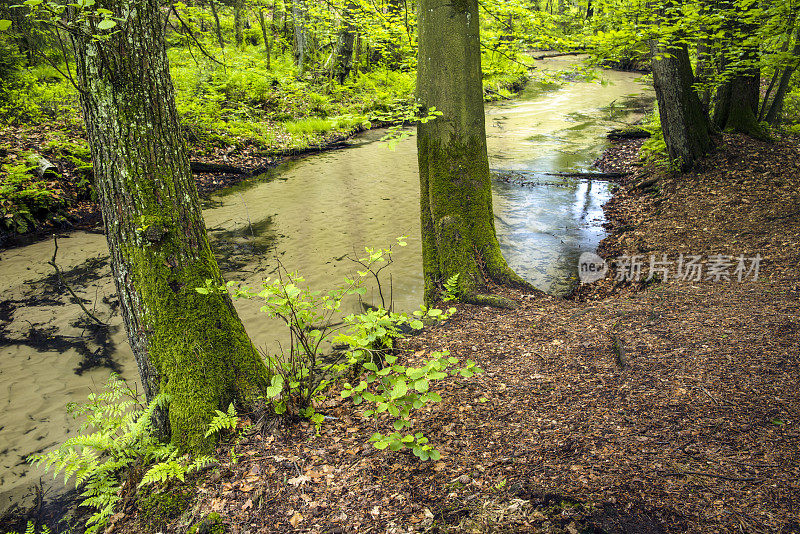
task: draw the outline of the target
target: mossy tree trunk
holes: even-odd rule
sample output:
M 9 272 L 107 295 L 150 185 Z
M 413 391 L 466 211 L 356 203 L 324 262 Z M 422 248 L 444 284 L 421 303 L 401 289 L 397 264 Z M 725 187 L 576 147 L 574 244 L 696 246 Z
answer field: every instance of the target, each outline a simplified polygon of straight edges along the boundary
M 171 397 L 168 413 L 170 438 L 181 450 L 197 452 L 209 449 L 211 443 L 203 437 L 214 411 L 235 399 L 248 401 L 264 387 L 269 374 L 245 331 L 226 291 L 206 297 L 195 291 L 209 280 L 216 286 L 224 283 L 209 244 L 195 186 L 180 131 L 163 34 L 164 23 L 157 0 L 107 0 L 97 3 L 121 19 L 117 28 L 98 39 L 80 32 L 73 35 L 83 112 L 94 164 L 95 187 L 98 194 L 124 322 L 148 400 L 161 390 Z
M 682 170 L 687 170 L 693 166 L 695 162 L 709 151 L 712 146 L 707 115 L 693 86 L 694 81 L 689 57 L 686 45 L 664 45 L 651 40 L 652 71 L 663 135 L 670 159 L 678 163 Z
M 426 302 L 435 300 L 444 282 L 454 275 L 459 274 L 459 282 L 468 299 L 479 294 L 488 278 L 500 283 L 529 286 L 508 267 L 501 253 L 495 232 L 490 179 L 485 134 L 478 10 L 478 0 L 422 0 L 419 9 L 419 44 L 417 82 L 417 100 L 424 110 L 433 107 L 442 112 L 442 116 L 419 126 L 417 139 L 420 180 L 422 239 Z

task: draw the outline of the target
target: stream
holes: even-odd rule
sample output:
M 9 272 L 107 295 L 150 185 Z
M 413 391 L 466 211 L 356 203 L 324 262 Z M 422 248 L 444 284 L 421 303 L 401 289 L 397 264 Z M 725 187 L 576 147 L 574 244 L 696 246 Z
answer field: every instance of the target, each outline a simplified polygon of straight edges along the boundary
M 355 270 L 348 256 L 357 257 L 366 246 L 383 247 L 392 244 L 398 236 L 409 235 L 407 247 L 397 249 L 384 283 L 391 286 L 395 310 L 413 310 L 422 302 L 421 256 L 416 143 L 413 134 L 390 149 L 378 140 L 385 132 L 371 130 L 352 139 L 349 147 L 288 162 L 267 173 L 220 192 L 206 202 L 204 216 L 225 277 L 253 286 L 276 273 L 278 261 L 290 271 L 299 270 L 310 287 L 329 289 Z M 103 387 L 112 369 L 134 384 L 139 378 L 122 324 L 109 266 L 106 241 L 102 234 L 75 232 L 60 236 L 57 261 L 67 281 L 91 311 L 111 325 L 105 328 L 93 324 L 71 300 L 47 263 L 54 253 L 50 240 L 0 253 L 0 517 L 17 503 L 31 504 L 40 476 L 49 497 L 62 489 L 57 481 L 24 463 L 29 454 L 49 450 L 73 433 L 79 424 L 64 409 L 68 402 L 84 402 L 88 393 Z M 565 294 L 577 279 L 577 258 L 583 251 L 594 250 L 604 235 L 602 205 L 612 195 L 606 182 L 552 176 L 544 173 L 564 171 L 587 171 L 606 146 L 605 132 L 637 119 L 652 106 L 652 93 L 636 81 L 638 74 L 603 70 L 597 82 L 572 82 L 550 90 L 533 83 L 515 99 L 486 106 L 487 138 L 491 169 L 496 172 L 522 172 L 535 186 L 492 181 L 497 234 L 509 266 L 537 287 L 554 294 Z M 236 301 L 236 306 L 256 346 L 275 353 L 284 338 L 274 322 L 266 321 L 256 302 Z M 552 59 L 538 62 L 540 68 L 563 68 L 575 64 L 575 59 Z

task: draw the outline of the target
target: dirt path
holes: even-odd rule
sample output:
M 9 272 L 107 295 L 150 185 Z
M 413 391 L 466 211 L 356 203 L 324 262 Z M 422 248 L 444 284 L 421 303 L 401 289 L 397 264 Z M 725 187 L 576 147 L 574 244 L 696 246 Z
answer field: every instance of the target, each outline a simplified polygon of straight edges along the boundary
M 478 361 L 486 373 L 474 379 L 447 382 L 440 390 L 445 400 L 417 418 L 418 425 L 442 451 L 441 461 L 421 463 L 409 454 L 378 451 L 366 442 L 373 432 L 386 430 L 385 423 L 362 420 L 347 401 L 330 400 L 319 410 L 333 417 L 318 436 L 304 423 L 263 435 L 251 434 L 236 447 L 240 460 L 201 482 L 192 520 L 217 511 L 231 532 L 402 532 L 445 531 L 474 532 L 799 532 L 800 524 L 800 420 L 798 307 L 800 303 L 796 267 L 800 261 L 800 153 L 795 139 L 782 139 L 772 145 L 725 135 L 721 149 L 696 173 L 662 177 L 655 188 L 643 189 L 634 186 L 652 176 L 641 171 L 623 184 L 607 207 L 611 234 L 600 249 L 607 260 L 625 253 L 644 255 L 646 276 L 651 253 L 676 261 L 679 254 L 703 256 L 705 262 L 713 254 L 761 258 L 759 276 L 730 281 L 602 282 L 584 288 L 571 300 L 508 294 L 522 303 L 517 310 L 500 310 L 461 305 L 452 320 L 402 344 L 412 360 L 441 349 Z M 138 531 L 130 507 L 114 532 Z M 177 520 L 166 531 L 182 532 Z

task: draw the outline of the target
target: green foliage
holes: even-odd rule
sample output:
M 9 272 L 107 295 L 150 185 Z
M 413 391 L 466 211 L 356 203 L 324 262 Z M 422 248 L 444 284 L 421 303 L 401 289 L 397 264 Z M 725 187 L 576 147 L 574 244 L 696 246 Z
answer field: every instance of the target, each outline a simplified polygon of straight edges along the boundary
M 385 357 L 386 366 L 380 368 L 373 362 L 367 362 L 362 366 L 368 371 L 356 387 L 346 382 L 341 394 L 343 398 L 351 397 L 354 403 L 359 406 L 364 400 L 375 405 L 362 413 L 367 417 L 372 417 L 385 412 L 394 418 L 393 424 L 394 432 L 387 434 L 375 433 L 370 439 L 376 448 L 396 451 L 405 447 L 411 448 L 414 455 L 423 460 L 439 460 L 440 452 L 429 445 L 426 437 L 421 432 L 401 434 L 401 432 L 413 426 L 411 412 L 422 408 L 432 402 L 441 402 L 441 396 L 430 390 L 431 383 L 445 378 L 449 375 L 467 378 L 483 371 L 472 362 L 468 360 L 463 367 L 456 367 L 459 363 L 458 359 L 449 355 L 448 351 L 432 353 L 430 358 L 419 367 L 406 366 L 399 362 L 397 355 L 389 354 Z M 451 310 L 441 315 L 448 315 L 455 310 Z M 429 314 L 434 310 L 426 310 Z
M 457 300 L 463 293 L 459 283 L 459 273 L 456 273 L 445 281 L 443 285 L 443 290 L 441 295 L 443 302 L 453 301 Z
M 98 510 L 87 521 L 87 533 L 100 532 L 121 498 L 122 485 L 119 477 L 123 470 L 136 464 L 143 465 L 168 458 L 174 454 L 174 447 L 160 443 L 154 436 L 151 420 L 156 409 L 165 407 L 168 399 L 163 395 L 158 395 L 146 408 L 140 405 L 135 392 L 116 375 L 112 374 L 104 391 L 90 394 L 87 403 L 82 406 L 70 404 L 67 411 L 77 418 L 82 416 L 85 420 L 80 427 L 81 434 L 67 440 L 56 450 L 46 454 L 31 456 L 30 461 L 48 471 L 52 469 L 54 477 L 63 472 L 65 483 L 72 478 L 77 488 L 82 488 L 82 505 Z
M 180 456 L 174 445 L 161 443 L 156 436 L 152 424 L 152 419 L 156 410 L 167 408 L 168 397 L 160 393 L 148 406 L 142 406 L 135 391 L 116 375 L 112 373 L 103 392 L 90 394 L 85 405 L 68 404 L 68 412 L 77 418 L 83 418 L 79 435 L 68 439 L 58 449 L 48 453 L 31 456 L 30 462 L 54 473 L 54 477 L 63 472 L 65 483 L 73 478 L 76 488 L 82 488 L 82 505 L 97 510 L 87 521 L 87 533 L 101 532 L 108 519 L 114 512 L 123 492 L 122 473 L 133 468 L 145 470 L 138 487 L 167 483 L 172 480 L 184 481 L 187 475 L 207 467 L 216 461 L 207 455 L 191 459 L 188 455 Z M 135 491 L 128 486 L 127 491 Z
M 32 173 L 34 167 L 23 163 L 14 163 L 0 166 L 0 224 L 8 230 L 23 233 L 36 226 L 43 221 L 55 222 L 63 220 L 61 213 L 67 204 L 67 194 L 56 185 L 36 178 Z
M 224 430 L 236 430 L 239 420 L 236 410 L 232 402 L 230 404 L 226 413 L 216 409 L 216 414 L 210 423 L 208 430 L 205 435 L 205 438 L 217 433 L 220 433 Z
M 325 399 L 326 390 L 343 383 L 342 397 L 352 397 L 356 405 L 365 400 L 375 403 L 375 408 L 366 413 L 371 416 L 387 412 L 395 418 L 395 432 L 373 440 L 378 448 L 397 449 L 407 445 L 420 459 L 438 458 L 439 454 L 421 433 L 402 435 L 396 433 L 412 426 L 411 411 L 441 400 L 440 396 L 428 389 L 431 382 L 448 376 L 448 372 L 466 377 L 480 371 L 472 361 L 457 369 L 458 360 L 445 353 L 436 353 L 420 367 L 405 367 L 394 352 L 394 340 L 403 337 L 403 329 L 417 330 L 423 327 L 423 320 L 436 322 L 449 318 L 456 309 L 444 311 L 422 307 L 411 316 L 391 311 L 391 302 L 386 302 L 380 278 L 381 271 L 392 264 L 393 246 L 385 248 L 366 248 L 364 257 L 350 258 L 360 266 L 353 278 L 345 277 L 345 283 L 327 292 L 309 289 L 303 285 L 304 279 L 296 273 L 289 273 L 281 266 L 278 278 L 265 280 L 259 290 L 242 286 L 234 287 L 233 294 L 236 298 L 258 299 L 263 301 L 262 312 L 285 323 L 290 333 L 290 343 L 281 354 L 269 357 L 269 365 L 274 373 L 266 393 L 276 413 L 298 415 L 311 420 L 319 429 L 325 417 L 315 411 L 315 404 Z M 340 313 L 344 298 L 362 297 L 366 293 L 365 282 L 368 278 L 375 280 L 380 305 L 365 307 L 364 313 L 350 314 L 341 319 L 341 327 L 332 326 L 334 315 Z M 218 412 L 211 428 L 234 428 L 231 407 L 228 413 Z M 236 283 L 214 287 L 209 279 L 205 287 L 196 289 L 200 294 L 207 294 L 225 291 Z M 341 348 L 332 355 L 323 355 L 322 350 L 326 342 L 339 343 Z M 362 371 L 367 373 L 356 387 L 345 381 L 345 377 L 359 375 Z M 407 244 L 402 236 L 395 245 L 402 247 Z
M 40 531 L 37 529 L 35 523 L 32 521 L 28 521 L 27 526 L 23 534 L 51 534 L 51 530 L 45 525 L 42 526 Z M 17 534 L 16 532 L 8 531 L 4 534 Z

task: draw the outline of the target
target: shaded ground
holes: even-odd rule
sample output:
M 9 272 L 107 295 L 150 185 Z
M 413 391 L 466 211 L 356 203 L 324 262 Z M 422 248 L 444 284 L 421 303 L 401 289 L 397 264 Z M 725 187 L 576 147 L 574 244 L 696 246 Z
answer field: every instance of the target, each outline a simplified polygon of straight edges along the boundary
M 656 186 L 635 187 L 654 175 L 637 168 L 606 207 L 611 231 L 600 250 L 607 259 L 622 254 L 691 254 L 762 255 L 759 275 L 742 281 L 683 281 L 617 282 L 611 279 L 580 289 L 572 300 L 507 293 L 521 303 L 514 311 L 462 305 L 452 320 L 402 344 L 411 361 L 441 348 L 478 361 L 486 373 L 470 380 L 449 380 L 439 390 L 445 400 L 417 416 L 415 430 L 422 430 L 442 452 L 440 461 L 420 463 L 410 454 L 379 451 L 366 442 L 374 431 L 387 431 L 387 421 L 364 420 L 348 401 L 329 400 L 318 409 L 330 417 L 318 436 L 306 423 L 249 434 L 236 446 L 237 463 L 222 446 L 223 467 L 200 482 L 195 505 L 165 530 L 178 533 L 210 512 L 219 512 L 228 532 L 489 532 L 800 532 L 800 420 L 798 307 L 800 300 L 796 267 L 800 261 L 800 157 L 796 139 L 781 139 L 772 145 L 726 134 L 719 150 L 695 173 L 661 177 Z M 112 532 L 141 532 L 132 503 L 117 519 Z

